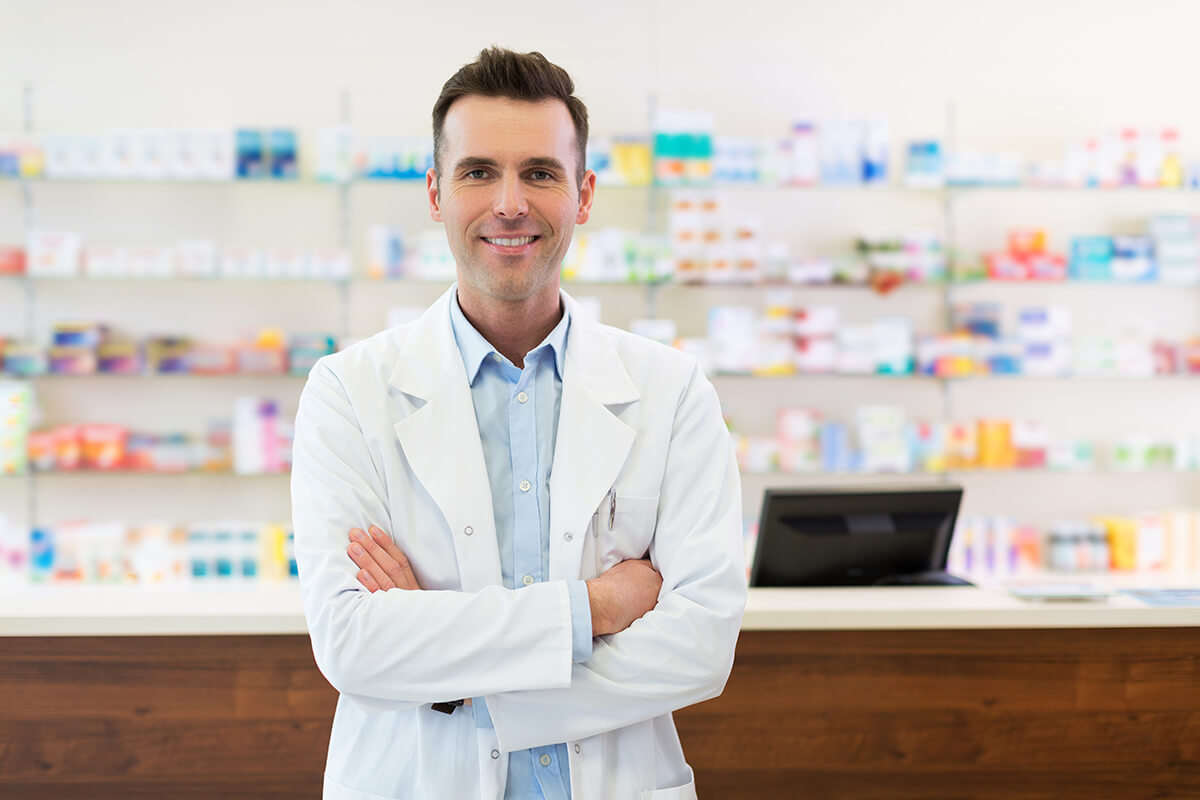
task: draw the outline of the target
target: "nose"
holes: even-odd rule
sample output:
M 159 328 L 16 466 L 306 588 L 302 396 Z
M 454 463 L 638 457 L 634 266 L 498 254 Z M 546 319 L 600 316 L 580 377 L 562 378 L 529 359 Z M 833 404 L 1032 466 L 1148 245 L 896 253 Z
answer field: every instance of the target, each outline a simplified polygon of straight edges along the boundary
M 496 216 L 506 218 L 519 218 L 528 214 L 528 206 L 524 191 L 524 187 L 519 176 L 505 176 L 501 181 L 497 182 L 497 194 L 495 199 L 493 212 Z

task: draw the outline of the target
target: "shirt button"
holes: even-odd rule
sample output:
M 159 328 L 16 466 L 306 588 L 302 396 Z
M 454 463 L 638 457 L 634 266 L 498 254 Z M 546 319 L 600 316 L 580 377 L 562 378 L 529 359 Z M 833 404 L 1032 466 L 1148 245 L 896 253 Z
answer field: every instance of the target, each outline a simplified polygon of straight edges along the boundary
M 547 754 L 543 754 L 540 759 L 540 762 L 543 767 L 548 767 L 551 762 L 551 757 Z
M 464 531 L 463 531 L 465 535 L 469 536 L 473 534 L 473 527 L 468 525 L 464 529 Z
M 494 748 L 491 752 L 491 758 L 494 759 L 498 759 L 500 755 L 499 751 L 495 749 Z
M 573 535 L 570 531 L 563 533 L 563 540 L 570 543 L 573 539 Z
M 523 404 L 527 402 L 528 398 L 527 393 L 522 391 L 517 394 L 517 398 L 518 402 Z
M 581 747 L 578 743 L 574 745 L 574 750 L 577 755 L 581 752 Z
M 520 490 L 523 492 L 527 492 L 531 489 L 531 484 L 528 480 L 523 480 L 519 485 Z
M 534 583 L 535 581 L 532 575 L 527 574 L 523 577 L 522 581 L 525 586 L 528 586 Z

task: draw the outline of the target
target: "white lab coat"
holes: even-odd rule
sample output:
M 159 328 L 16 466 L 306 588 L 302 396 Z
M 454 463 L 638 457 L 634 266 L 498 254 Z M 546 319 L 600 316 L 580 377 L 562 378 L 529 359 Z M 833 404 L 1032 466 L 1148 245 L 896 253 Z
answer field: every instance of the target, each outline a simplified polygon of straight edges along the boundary
M 325 772 L 326 800 L 503 798 L 509 751 L 566 742 L 573 800 L 696 798 L 692 771 L 685 761 L 670 711 L 719 695 L 730 670 L 745 602 L 739 476 L 715 391 L 691 357 L 643 338 L 589 321 L 570 297 L 562 293 L 571 313 L 555 457 L 551 474 L 549 581 L 510 591 L 503 587 L 490 489 L 466 373 L 450 327 L 451 290 L 418 319 L 322 359 L 309 376 L 297 415 L 292 486 L 295 541 L 304 606 L 317 665 L 339 694 Z M 648 553 L 664 578 L 658 605 L 624 632 L 596 639 L 588 662 L 572 664 L 572 628 L 566 580 L 591 578 L 624 559 Z M 366 592 L 346 551 L 349 529 L 374 524 L 391 533 L 425 591 Z M 448 715 L 431 710 L 430 702 L 485 696 L 495 728 L 477 729 L 469 707 Z M 609 527 L 610 489 L 617 495 L 615 518 Z

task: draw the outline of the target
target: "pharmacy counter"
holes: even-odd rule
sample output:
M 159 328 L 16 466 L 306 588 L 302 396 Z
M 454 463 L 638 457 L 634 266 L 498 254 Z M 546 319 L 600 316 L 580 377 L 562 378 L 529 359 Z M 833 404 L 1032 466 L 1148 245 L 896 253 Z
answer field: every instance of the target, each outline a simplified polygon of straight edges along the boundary
M 1118 594 L 1092 601 L 1032 601 L 1019 599 L 1002 588 L 954 587 L 889 587 L 786 590 L 750 589 L 743 631 L 1049 628 L 1200 627 L 1200 607 L 1170 608 L 1149 606 L 1129 596 Z M 65 636 L 303 634 L 307 631 L 296 584 L 254 587 L 159 588 L 153 587 L 40 586 L 0 591 L 0 636 Z
M 1200 608 L 1152 608 L 1125 594 L 1090 602 L 1021 601 L 1000 588 L 907 588 L 751 591 L 734 668 L 721 697 L 676 712 L 675 719 L 702 798 L 818 797 L 863 800 L 948 800 L 952 798 L 1200 798 Z M 315 667 L 295 585 L 194 591 L 85 587 L 44 587 L 0 594 L 0 797 L 27 797 L 318 798 L 336 694 Z

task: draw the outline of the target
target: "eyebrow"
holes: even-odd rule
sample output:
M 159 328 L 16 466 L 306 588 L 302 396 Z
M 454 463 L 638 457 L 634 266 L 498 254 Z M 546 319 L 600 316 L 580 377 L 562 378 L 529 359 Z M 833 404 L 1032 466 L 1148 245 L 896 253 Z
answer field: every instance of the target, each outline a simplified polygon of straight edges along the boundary
M 525 160 L 519 165 L 521 169 L 539 168 L 558 171 L 563 173 L 567 172 L 565 166 L 557 159 L 549 157 L 534 157 Z M 496 168 L 500 165 L 493 159 L 481 157 L 467 157 L 460 160 L 455 166 L 456 172 L 484 167 Z

